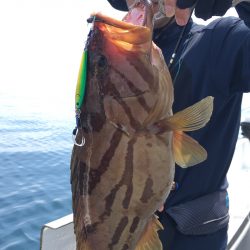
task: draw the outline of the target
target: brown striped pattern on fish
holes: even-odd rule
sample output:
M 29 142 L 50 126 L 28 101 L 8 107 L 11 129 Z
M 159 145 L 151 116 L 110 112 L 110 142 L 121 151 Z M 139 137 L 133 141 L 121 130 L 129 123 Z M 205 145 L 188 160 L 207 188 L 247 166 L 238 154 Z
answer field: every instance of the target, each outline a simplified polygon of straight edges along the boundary
M 90 180 L 89 193 L 90 195 L 92 191 L 95 187 L 100 181 L 102 175 L 107 171 L 111 161 L 115 153 L 116 149 L 118 145 L 121 140 L 122 136 L 122 132 L 118 130 L 116 130 L 113 135 L 110 141 L 110 145 L 104 153 L 99 165 L 96 169 L 91 169 L 90 172 Z
M 112 29 L 111 25 L 106 28 L 104 23 L 98 22 L 89 43 L 89 59 L 88 84 L 84 105 L 82 109 L 81 118 L 84 128 L 82 132 L 86 140 L 84 147 L 74 146 L 71 162 L 71 176 L 74 224 L 78 250 L 117 250 L 134 249 L 148 226 L 154 213 L 163 202 L 170 190 L 174 173 L 174 163 L 172 151 L 172 132 L 167 132 L 160 135 L 155 135 L 146 130 L 145 121 L 151 122 L 171 114 L 172 98 L 173 91 L 168 70 L 164 67 L 159 69 L 152 64 L 149 53 L 144 48 L 144 41 L 140 48 L 139 42 L 131 52 L 118 43 L 109 39 L 107 29 Z M 167 74 L 167 78 L 159 74 L 159 70 L 163 73 Z
M 162 206 L 171 189 L 174 176 L 175 161 L 182 167 L 192 166 L 206 159 L 206 151 L 194 140 L 182 132 L 191 131 L 201 128 L 209 121 L 212 110 L 212 98 L 208 97 L 196 104 L 174 115 L 172 114 L 173 94 L 172 81 L 163 56 L 159 48 L 152 43 L 152 10 L 147 0 L 141 0 L 135 7 L 136 11 L 130 10 L 125 19 L 135 21 L 145 17 L 146 27 L 116 20 L 98 13 L 88 41 L 88 61 L 87 84 L 86 92 L 80 118 L 82 126 L 79 130 L 76 140 L 80 141 L 83 135 L 87 143 L 82 147 L 74 146 L 71 161 L 71 179 L 74 226 L 78 250 L 142 250 L 146 249 L 161 250 L 162 246 L 157 233 L 162 227 L 154 215 L 155 211 Z

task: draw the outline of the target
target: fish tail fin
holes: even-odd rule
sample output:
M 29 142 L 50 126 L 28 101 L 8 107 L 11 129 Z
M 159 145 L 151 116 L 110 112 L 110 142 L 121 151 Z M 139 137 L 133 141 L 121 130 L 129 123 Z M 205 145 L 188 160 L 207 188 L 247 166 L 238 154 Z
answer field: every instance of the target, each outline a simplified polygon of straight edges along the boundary
M 189 136 L 182 132 L 185 131 L 192 131 L 197 130 L 205 126 L 210 119 L 212 114 L 213 106 L 213 97 L 209 96 L 189 107 L 179 112 L 168 118 L 163 119 L 156 123 L 151 127 L 151 132 L 158 133 L 162 133 L 168 131 L 174 131 L 173 138 L 173 149 L 176 163 L 183 168 L 187 167 L 192 166 L 206 160 L 207 156 L 206 150 L 196 141 Z
M 135 250 L 148 250 L 146 249 L 155 250 L 162 250 L 162 244 L 159 238 L 157 231 L 162 230 L 163 230 L 163 226 L 162 225 L 155 214 L 153 216 L 148 223 L 143 234 L 138 242 L 136 247 Z

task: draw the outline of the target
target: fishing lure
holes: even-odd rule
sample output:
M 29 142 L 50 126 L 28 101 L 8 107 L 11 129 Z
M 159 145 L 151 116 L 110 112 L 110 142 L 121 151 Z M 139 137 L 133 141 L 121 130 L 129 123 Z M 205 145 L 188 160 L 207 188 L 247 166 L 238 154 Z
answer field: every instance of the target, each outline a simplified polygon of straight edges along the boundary
M 75 94 L 75 103 L 76 109 L 79 109 L 80 111 L 83 102 L 85 93 L 87 76 L 87 57 L 88 55 L 87 50 L 84 50 L 81 61 L 78 77 L 76 89 Z
M 82 139 L 81 143 L 76 143 L 76 137 L 80 128 L 81 128 L 81 119 L 80 121 L 81 108 L 84 101 L 85 92 L 86 90 L 87 76 L 88 48 L 88 44 L 89 38 L 92 32 L 95 20 L 94 16 L 92 20 L 91 19 L 92 24 L 87 40 L 82 56 L 79 70 L 77 83 L 75 93 L 75 108 L 76 126 L 73 131 L 72 135 L 73 139 L 75 145 L 80 146 L 84 146 L 85 142 L 85 139 L 82 135 Z
M 88 54 L 86 49 L 85 49 L 82 56 L 78 77 L 75 93 L 75 109 L 76 125 L 75 129 L 73 131 L 73 140 L 75 145 L 80 146 L 84 146 L 85 142 L 85 139 L 82 135 L 82 140 L 80 144 L 76 142 L 76 137 L 80 128 L 81 128 L 81 121 L 80 119 L 81 109 L 83 102 L 85 93 L 87 77 L 87 58 Z

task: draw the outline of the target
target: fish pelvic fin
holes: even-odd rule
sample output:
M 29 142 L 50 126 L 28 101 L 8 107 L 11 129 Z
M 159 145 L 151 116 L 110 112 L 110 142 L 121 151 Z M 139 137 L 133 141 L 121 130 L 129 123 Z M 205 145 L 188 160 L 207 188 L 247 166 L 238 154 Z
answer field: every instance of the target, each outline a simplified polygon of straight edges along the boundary
M 163 249 L 162 244 L 159 238 L 157 231 L 162 230 L 163 230 L 163 226 L 162 225 L 155 214 L 154 214 L 148 223 L 139 241 L 138 242 L 136 247 L 135 250 L 149 250 L 147 249 L 154 250 L 161 250 Z
M 185 168 L 192 166 L 193 166 L 206 160 L 207 158 L 207 153 L 205 149 L 195 140 L 183 132 L 179 131 L 174 131 L 173 138 L 173 149 L 174 157 L 175 161 L 180 167 Z
M 201 163 L 207 159 L 207 153 L 205 149 L 195 140 L 183 132 L 181 131 L 192 131 L 197 130 L 205 126 L 210 119 L 212 114 L 213 106 L 213 97 L 209 96 L 197 103 L 177 113 L 169 119 L 170 121 L 167 125 L 174 131 L 173 136 L 173 149 L 175 161 L 180 167 L 185 168 Z
M 207 159 L 207 153 L 205 149 L 196 141 L 189 136 L 182 132 L 185 131 L 194 131 L 199 129 L 205 126 L 210 119 L 212 114 L 213 106 L 213 96 L 208 96 L 195 104 L 179 112 L 168 118 L 163 119 L 156 123 L 151 126 L 150 131 L 154 133 L 163 133 L 167 131 L 173 131 L 173 150 L 176 163 L 181 167 L 184 168 L 198 164 Z

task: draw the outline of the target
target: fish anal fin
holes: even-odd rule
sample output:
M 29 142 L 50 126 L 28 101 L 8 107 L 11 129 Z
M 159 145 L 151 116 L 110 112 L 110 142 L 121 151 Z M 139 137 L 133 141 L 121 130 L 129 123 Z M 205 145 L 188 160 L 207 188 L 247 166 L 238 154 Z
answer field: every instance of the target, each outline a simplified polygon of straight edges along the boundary
M 162 230 L 163 230 L 163 227 L 156 216 L 154 214 L 153 216 L 148 223 L 143 234 L 138 242 L 136 247 L 135 250 L 162 250 L 162 244 L 159 238 L 157 231 Z
M 207 153 L 205 149 L 195 140 L 186 134 L 182 132 L 178 131 L 174 131 L 173 138 L 173 149 L 175 161 L 180 167 L 185 168 L 192 166 L 193 166 L 206 160 L 207 156 Z

